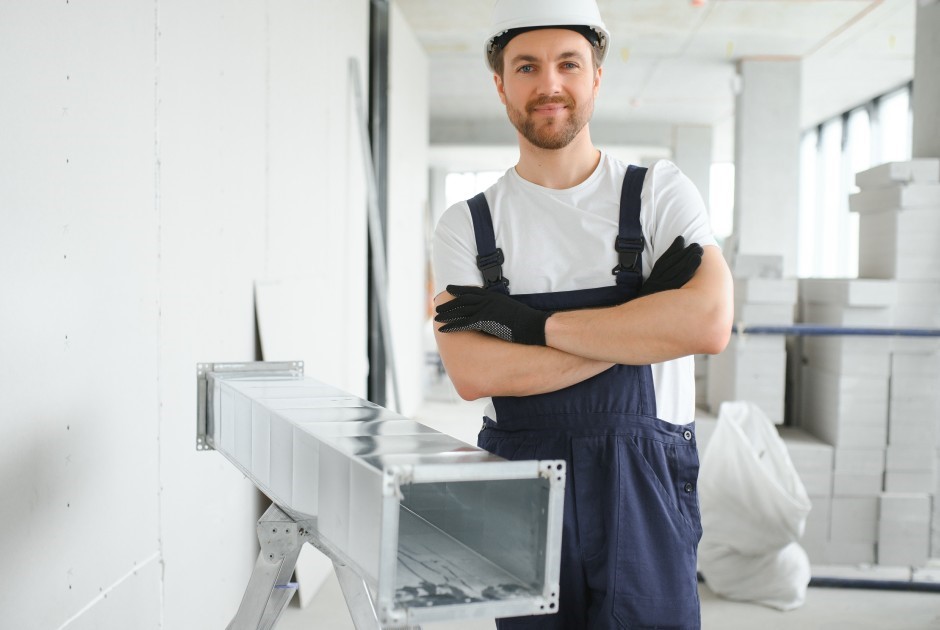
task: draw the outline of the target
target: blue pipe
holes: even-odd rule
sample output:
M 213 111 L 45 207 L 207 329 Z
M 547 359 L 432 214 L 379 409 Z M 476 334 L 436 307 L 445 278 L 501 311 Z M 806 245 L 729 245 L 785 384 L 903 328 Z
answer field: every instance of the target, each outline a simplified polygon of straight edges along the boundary
M 880 580 L 856 579 L 828 577 L 813 577 L 809 583 L 809 587 L 832 588 L 843 588 L 919 592 L 927 592 L 940 593 L 940 583 Z
M 737 334 L 812 336 L 888 336 L 911 337 L 940 337 L 940 329 L 930 328 L 851 327 L 805 323 L 787 325 L 745 325 L 740 331 L 737 325 L 733 326 L 732 331 Z

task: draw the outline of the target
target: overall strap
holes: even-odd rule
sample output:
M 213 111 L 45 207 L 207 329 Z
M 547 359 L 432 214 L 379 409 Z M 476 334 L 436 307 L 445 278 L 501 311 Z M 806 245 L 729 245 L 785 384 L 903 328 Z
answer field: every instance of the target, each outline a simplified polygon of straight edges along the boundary
M 619 286 L 632 288 L 638 291 L 642 281 L 642 253 L 645 244 L 640 221 L 641 193 L 647 168 L 629 165 L 624 179 L 620 203 L 619 233 L 614 245 L 618 255 L 618 264 L 612 271 Z
M 495 234 L 491 213 L 487 202 L 482 192 L 467 200 L 472 218 L 478 255 L 476 259 L 477 266 L 480 270 L 484 281 L 483 288 L 508 294 L 509 280 L 503 276 L 502 271 L 504 256 L 502 250 L 496 247 Z

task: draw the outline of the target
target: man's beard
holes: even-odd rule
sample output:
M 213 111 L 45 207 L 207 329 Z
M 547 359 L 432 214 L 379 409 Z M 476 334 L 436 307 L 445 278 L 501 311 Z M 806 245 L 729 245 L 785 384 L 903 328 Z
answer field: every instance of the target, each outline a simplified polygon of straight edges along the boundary
M 507 102 L 507 112 L 510 120 L 520 134 L 535 146 L 542 149 L 555 150 L 568 146 L 580 132 L 588 121 L 592 112 L 592 102 L 586 108 L 580 109 L 576 108 L 574 100 L 566 96 L 559 96 L 551 97 L 543 96 L 527 103 L 525 112 L 520 111 Z M 567 120 L 561 121 L 558 117 L 552 118 L 544 117 L 540 122 L 532 117 L 535 108 L 554 103 L 562 104 L 567 108 L 568 114 Z

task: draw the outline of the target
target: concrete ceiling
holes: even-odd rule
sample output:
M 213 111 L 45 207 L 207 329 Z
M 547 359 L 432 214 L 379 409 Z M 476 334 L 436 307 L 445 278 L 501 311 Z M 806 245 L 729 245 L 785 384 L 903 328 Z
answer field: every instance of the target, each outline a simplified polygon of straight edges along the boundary
M 643 125 L 706 124 L 729 133 L 733 126 L 735 70 L 738 59 L 800 59 L 803 68 L 802 121 L 806 128 L 909 81 L 913 74 L 915 0 L 707 0 L 699 7 L 688 0 L 597 0 L 613 39 L 593 122 L 641 129 Z M 482 58 L 482 42 L 487 34 L 492 0 L 395 0 L 430 56 L 432 128 L 505 118 Z

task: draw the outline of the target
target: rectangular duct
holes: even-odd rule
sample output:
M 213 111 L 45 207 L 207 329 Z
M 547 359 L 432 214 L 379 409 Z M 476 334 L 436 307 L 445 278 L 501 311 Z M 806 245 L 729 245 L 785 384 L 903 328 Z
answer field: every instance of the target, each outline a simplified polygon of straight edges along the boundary
M 302 362 L 274 363 L 201 363 L 197 369 L 199 406 L 196 448 L 217 450 L 245 474 L 302 532 L 300 544 L 310 542 L 363 579 L 379 626 L 397 626 L 455 619 L 503 617 L 555 612 L 557 605 L 565 469 L 563 461 L 507 461 L 386 409 L 303 375 Z M 266 560 L 264 539 L 259 566 Z

